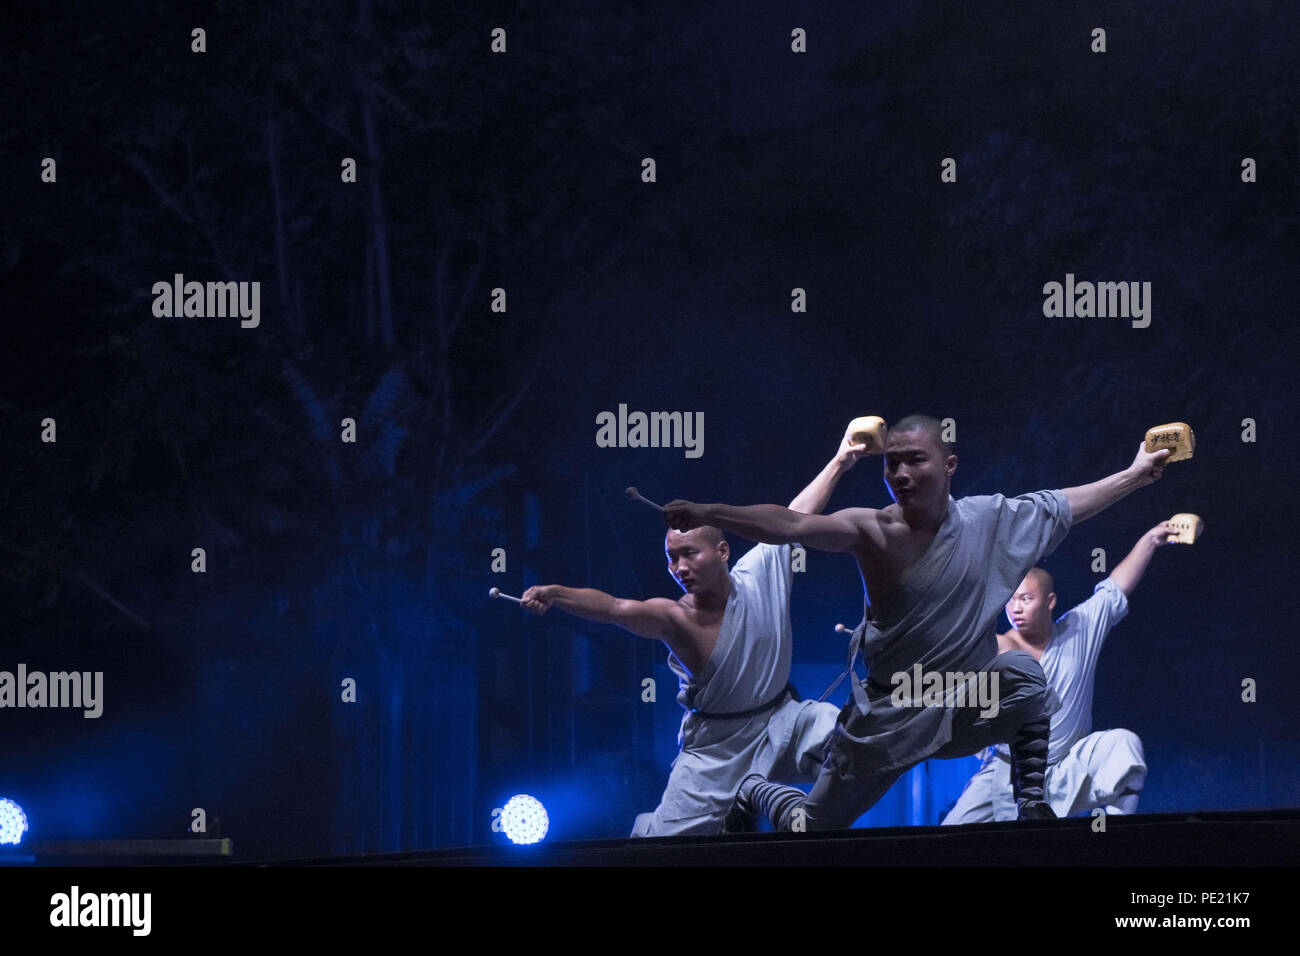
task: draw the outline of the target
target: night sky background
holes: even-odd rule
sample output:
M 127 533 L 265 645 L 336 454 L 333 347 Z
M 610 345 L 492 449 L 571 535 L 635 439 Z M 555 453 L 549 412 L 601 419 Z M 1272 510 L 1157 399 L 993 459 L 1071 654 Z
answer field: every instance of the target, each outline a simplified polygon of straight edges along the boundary
M 184 836 L 197 806 L 244 860 L 492 843 L 492 810 L 523 791 L 549 806 L 552 839 L 618 838 L 658 802 L 681 716 L 663 646 L 556 612 L 535 619 L 485 596 L 542 582 L 597 587 L 623 597 L 673 596 L 658 517 L 622 496 L 633 483 L 649 498 L 786 504 L 833 454 L 851 417 L 922 412 L 957 422 L 956 496 L 1081 485 L 1127 467 L 1148 427 L 1185 420 L 1197 434 L 1197 456 L 1073 531 L 1050 559 L 1062 611 L 1092 594 L 1094 547 L 1115 566 L 1144 531 L 1176 512 L 1200 513 L 1207 529 L 1196 547 L 1161 549 L 1100 659 L 1093 727 L 1128 727 L 1143 738 L 1150 770 L 1140 809 L 1155 812 L 1300 806 L 1294 509 L 1300 150 L 1294 3 L 1103 3 L 447 3 L 60 3 L 5 10 L 0 28 L 3 332 L 0 354 L 0 669 L 104 671 L 104 713 L 0 709 L 0 792 L 28 810 L 32 841 Z M 862 587 L 849 557 L 811 552 L 794 588 L 795 684 L 817 697 L 843 667 L 844 641 L 832 626 L 859 621 Z M 1084 281 L 1151 281 L 1152 319 L 1044 318 L 1042 286 L 1069 273 Z M 188 280 L 261 282 L 261 318 L 154 318 L 152 286 L 178 273 Z M 904 778 L 863 821 L 871 825 L 935 823 L 976 763 L 971 759 L 927 763 Z M 704 450 L 596 447 L 596 415 L 629 410 L 704 412 Z M 830 507 L 887 505 L 877 457 L 848 473 Z M 339 441 L 343 417 L 357 419 L 357 443 Z M 507 53 L 490 52 L 492 28 L 507 30 Z M 807 54 L 790 51 L 793 28 L 807 30 Z M 940 182 L 943 158 L 956 159 L 958 182 Z M 192 548 L 206 548 L 207 572 L 190 571 Z M 657 702 L 641 702 L 642 678 L 658 681 Z M 190 52 L 194 27 L 206 29 L 207 53 Z M 357 160 L 357 183 L 340 181 L 344 157 Z M 57 444 L 40 441 L 45 417 L 57 420 Z M 1241 702 L 1243 679 L 1258 681 L 1258 702 Z M 507 571 L 491 573 L 492 549 L 506 549 Z M 1091 52 L 1093 27 L 1106 29 L 1106 53 Z M 1242 182 L 1242 158 L 1256 160 L 1258 182 Z M 57 161 L 57 183 L 40 181 L 44 158 Z M 492 289 L 506 289 L 507 312 L 490 310 Z M 642 158 L 656 159 L 657 182 L 642 182 Z M 791 311 L 791 289 L 806 290 L 807 312 Z

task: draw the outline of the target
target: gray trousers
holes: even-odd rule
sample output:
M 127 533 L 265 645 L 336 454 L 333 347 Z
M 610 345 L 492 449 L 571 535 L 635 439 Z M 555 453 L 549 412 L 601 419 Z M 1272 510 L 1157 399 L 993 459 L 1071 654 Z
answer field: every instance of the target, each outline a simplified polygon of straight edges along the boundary
M 863 813 L 870 809 L 907 769 L 928 758 L 953 758 L 970 755 L 996 743 L 1008 743 L 1025 723 L 1048 717 L 1059 707 L 1059 700 L 1049 689 L 1040 665 L 1027 651 L 1015 650 L 999 654 L 984 670 L 997 675 L 999 692 L 997 714 L 984 716 L 976 706 L 931 707 L 905 710 L 874 700 L 871 711 L 864 715 L 852 699 L 841 711 L 816 782 L 806 798 L 798 789 L 760 782 L 741 795 L 780 830 L 822 830 L 848 827 Z
M 1108 814 L 1130 814 L 1136 812 L 1147 771 L 1142 744 L 1136 734 L 1123 728 L 1092 733 L 1078 740 L 1057 763 L 1049 765 L 1046 771 L 1046 797 L 1057 816 L 1063 818 L 1089 812 L 1100 806 Z M 992 752 L 981 768 L 969 781 L 955 805 L 942 822 L 946 825 L 1012 820 L 1017 818 L 1016 805 L 1012 796 L 1009 763 Z

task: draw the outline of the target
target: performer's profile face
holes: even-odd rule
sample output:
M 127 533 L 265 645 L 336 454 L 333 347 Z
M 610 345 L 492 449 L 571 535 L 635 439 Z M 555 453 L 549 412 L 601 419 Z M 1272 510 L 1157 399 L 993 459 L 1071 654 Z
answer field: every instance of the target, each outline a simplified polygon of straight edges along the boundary
M 920 428 L 903 432 L 890 431 L 884 446 L 884 479 L 891 496 L 902 507 L 911 509 L 930 507 L 948 496 L 948 478 L 956 466 L 956 456 L 944 456 L 942 448 L 926 430 Z
M 694 593 L 716 589 L 727 574 L 728 544 L 715 529 L 698 528 L 686 532 L 668 531 L 665 540 L 665 552 L 668 559 L 669 572 L 683 589 L 689 593 Z

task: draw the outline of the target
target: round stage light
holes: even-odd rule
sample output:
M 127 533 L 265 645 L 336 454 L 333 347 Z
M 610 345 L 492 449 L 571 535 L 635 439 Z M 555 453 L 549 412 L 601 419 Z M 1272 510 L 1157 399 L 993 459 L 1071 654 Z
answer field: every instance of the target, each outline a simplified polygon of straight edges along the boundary
M 23 834 L 29 829 L 27 817 L 21 807 L 15 802 L 7 798 L 0 798 L 0 845 L 7 844 L 17 845 L 21 842 Z
M 548 816 L 542 803 L 530 795 L 521 794 L 511 797 L 502 810 L 501 817 L 501 825 L 508 838 L 515 844 L 531 844 L 539 842 L 545 837 L 549 824 Z

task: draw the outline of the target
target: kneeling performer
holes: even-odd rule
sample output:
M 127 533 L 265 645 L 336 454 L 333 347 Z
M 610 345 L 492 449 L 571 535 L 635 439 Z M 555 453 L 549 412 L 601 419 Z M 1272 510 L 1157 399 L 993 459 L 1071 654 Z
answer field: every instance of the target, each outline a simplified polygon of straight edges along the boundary
M 1093 595 L 1054 621 L 1050 617 L 1057 603 L 1051 575 L 1041 567 L 1032 568 L 1004 609 L 1014 629 L 998 636 L 999 651 L 1025 650 L 1039 661 L 1049 686 L 1062 701 L 1062 708 L 1052 716 L 1046 775 L 1046 796 L 1057 817 L 1073 816 L 1100 807 L 1108 813 L 1134 814 L 1147 771 L 1141 740 L 1130 730 L 1119 729 L 1091 732 L 1094 679 L 1099 652 L 1110 630 L 1128 614 L 1128 600 L 1140 581 L 1154 553 L 1178 532 L 1165 521 L 1148 531 L 1107 578 L 1096 585 Z M 942 821 L 944 825 L 1016 820 L 1007 747 L 1000 745 L 987 751 L 983 765 L 967 784 L 955 806 Z

